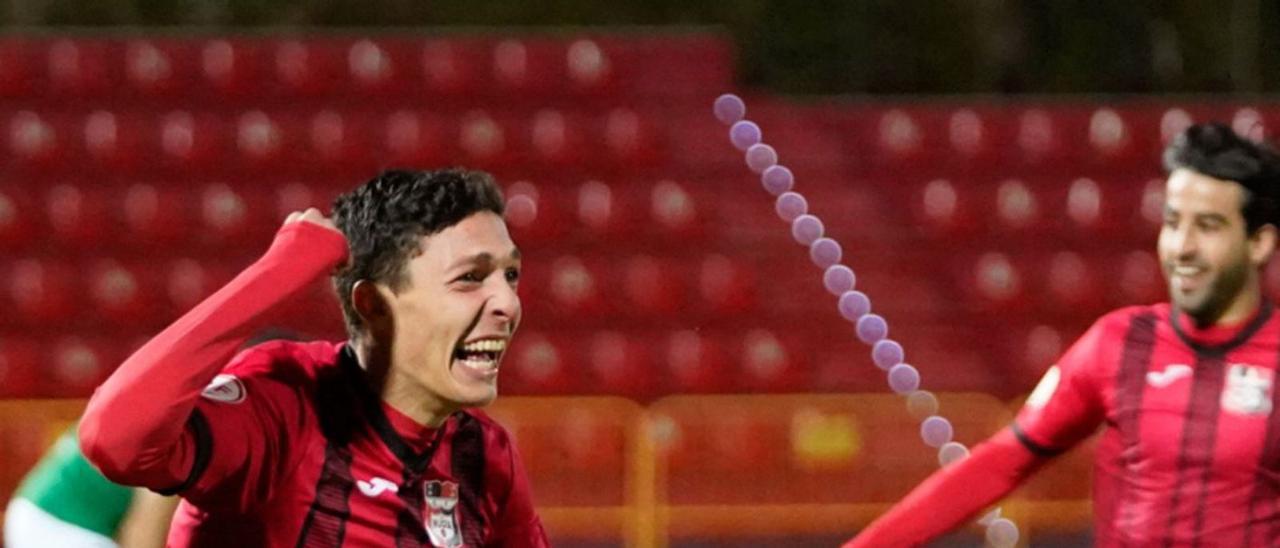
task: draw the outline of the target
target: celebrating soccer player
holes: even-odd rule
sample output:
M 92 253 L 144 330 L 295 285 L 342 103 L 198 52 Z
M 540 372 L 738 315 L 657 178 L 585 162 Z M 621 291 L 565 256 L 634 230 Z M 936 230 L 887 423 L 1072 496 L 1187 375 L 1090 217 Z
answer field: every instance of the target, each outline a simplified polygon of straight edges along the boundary
M 1280 358 L 1280 319 L 1262 293 L 1259 274 L 1275 250 L 1280 219 L 1280 155 L 1266 146 L 1247 141 L 1220 124 L 1192 125 L 1166 149 L 1164 161 L 1169 172 L 1158 252 L 1170 292 L 1170 303 L 1125 308 L 1103 316 L 1049 369 L 1012 425 L 976 448 L 970 457 L 937 472 L 845 547 L 885 547 L 918 545 L 949 531 L 1008 493 L 1048 459 L 1068 449 L 1106 425 L 1095 456 L 1093 498 L 1097 546 L 1280 546 L 1280 413 L 1276 413 L 1276 368 Z
M 521 460 L 506 431 L 474 408 L 494 400 L 500 361 L 522 316 L 517 288 L 521 259 L 503 220 L 504 202 L 491 176 L 476 171 L 444 170 L 431 172 L 389 171 L 336 199 L 332 221 L 314 209 L 291 214 L 264 255 L 233 280 L 136 351 L 93 395 L 78 431 L 85 455 L 111 480 L 183 496 L 170 533 L 171 546 L 371 546 L 547 546 L 547 539 L 533 506 Z M 244 339 L 272 323 L 277 306 L 332 272 L 350 338 L 343 342 L 269 342 L 235 354 Z

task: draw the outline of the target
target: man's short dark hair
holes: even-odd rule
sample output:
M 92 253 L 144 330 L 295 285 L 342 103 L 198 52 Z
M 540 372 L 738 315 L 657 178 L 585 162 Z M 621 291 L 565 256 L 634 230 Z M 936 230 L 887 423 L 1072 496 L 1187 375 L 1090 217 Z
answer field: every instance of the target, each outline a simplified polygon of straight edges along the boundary
M 1259 228 L 1267 224 L 1280 227 L 1280 155 L 1270 146 L 1243 138 L 1226 125 L 1219 123 L 1195 124 L 1177 136 L 1164 152 L 1164 166 L 1170 172 L 1182 167 L 1217 179 L 1238 182 L 1246 191 L 1242 212 L 1246 225 L 1246 233 L 1251 235 Z
M 340 300 L 348 332 L 353 338 L 358 335 L 361 321 L 353 306 L 350 292 L 357 281 L 368 280 L 386 283 L 393 289 L 401 289 L 407 281 L 405 264 L 421 251 L 420 240 L 454 225 L 477 212 L 489 211 L 502 216 L 505 206 L 502 195 L 493 177 L 484 172 L 454 168 L 432 171 L 389 170 L 335 199 L 332 214 L 334 223 L 346 236 L 350 251 L 350 263 L 333 275 L 333 284 Z

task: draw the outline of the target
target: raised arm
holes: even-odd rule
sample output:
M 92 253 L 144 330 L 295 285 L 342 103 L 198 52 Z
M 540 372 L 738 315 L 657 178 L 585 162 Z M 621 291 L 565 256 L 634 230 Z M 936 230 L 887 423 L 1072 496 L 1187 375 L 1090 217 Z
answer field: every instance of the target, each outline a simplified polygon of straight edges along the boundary
M 97 390 L 89 402 L 78 431 L 85 456 L 110 479 L 118 483 L 168 490 L 183 483 L 196 462 L 196 440 L 202 427 L 193 420 L 193 409 L 201 392 L 223 368 L 245 340 L 257 330 L 269 326 L 277 307 L 346 260 L 347 246 L 344 236 L 317 210 L 290 214 L 266 253 L 225 286 L 177 320 L 132 355 Z

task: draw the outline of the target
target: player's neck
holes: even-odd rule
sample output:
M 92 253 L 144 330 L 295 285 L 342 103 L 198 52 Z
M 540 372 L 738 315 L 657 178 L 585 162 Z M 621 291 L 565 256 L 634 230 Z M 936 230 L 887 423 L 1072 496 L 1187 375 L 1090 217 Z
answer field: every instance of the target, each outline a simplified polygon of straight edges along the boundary
M 356 356 L 365 374 L 370 386 L 387 405 L 421 425 L 431 428 L 438 428 L 455 410 L 444 404 L 436 395 L 425 389 L 421 383 L 390 366 L 391 360 L 388 353 L 375 346 L 353 341 Z
M 1199 318 L 1191 317 L 1192 325 L 1198 329 L 1211 329 L 1215 328 L 1226 329 L 1236 328 L 1244 325 L 1256 316 L 1261 309 L 1262 297 L 1257 278 L 1253 276 L 1245 285 L 1238 294 L 1216 318 Z

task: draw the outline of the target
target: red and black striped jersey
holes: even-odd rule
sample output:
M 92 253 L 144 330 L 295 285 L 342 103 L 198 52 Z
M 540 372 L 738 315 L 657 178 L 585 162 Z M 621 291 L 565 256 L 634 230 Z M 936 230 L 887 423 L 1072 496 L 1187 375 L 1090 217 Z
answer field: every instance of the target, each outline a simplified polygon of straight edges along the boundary
M 1052 366 L 1017 418 L 1013 429 L 1023 444 L 1037 454 L 1052 455 L 1072 446 L 1106 425 L 1095 456 L 1094 494 L 1095 534 L 1097 546 L 1280 546 L 1280 414 L 1276 413 L 1275 371 L 1280 360 L 1280 320 L 1265 302 L 1256 315 L 1240 326 L 1199 329 L 1167 304 L 1126 308 L 1104 316 Z
M 175 490 L 184 497 L 168 541 L 174 546 L 284 546 L 317 547 L 372 546 L 422 547 L 543 546 L 548 543 L 533 509 L 527 481 L 514 445 L 504 429 L 480 411 L 457 411 L 438 429 L 423 428 L 381 401 L 364 381 L 364 374 L 348 345 L 323 342 L 303 343 L 276 341 L 241 352 L 204 393 L 191 418 L 197 432 L 195 464 L 186 483 Z

